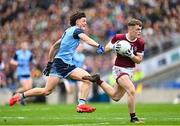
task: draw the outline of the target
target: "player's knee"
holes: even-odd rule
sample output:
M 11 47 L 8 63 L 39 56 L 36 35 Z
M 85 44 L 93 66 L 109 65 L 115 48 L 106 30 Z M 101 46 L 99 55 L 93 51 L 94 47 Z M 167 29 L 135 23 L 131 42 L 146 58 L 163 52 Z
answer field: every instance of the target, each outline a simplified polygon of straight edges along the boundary
M 121 99 L 120 98 L 116 98 L 112 97 L 112 100 L 116 102 L 117 102 Z
M 112 96 L 112 101 L 113 99 L 116 103 L 117 102 L 121 99 L 114 93 Z
M 129 95 L 134 96 L 135 96 L 136 92 L 135 89 L 130 89 L 128 93 Z

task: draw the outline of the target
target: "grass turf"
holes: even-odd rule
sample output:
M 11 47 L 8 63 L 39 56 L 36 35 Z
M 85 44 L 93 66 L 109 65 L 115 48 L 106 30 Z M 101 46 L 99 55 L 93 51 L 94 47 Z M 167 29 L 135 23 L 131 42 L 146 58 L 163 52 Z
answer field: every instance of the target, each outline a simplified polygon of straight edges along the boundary
M 76 110 L 76 105 L 65 105 L 61 104 L 59 105 L 49 105 L 29 104 L 25 106 L 16 105 L 12 107 L 6 106 L 0 106 L 0 125 L 51 125 L 78 126 L 102 126 L 125 125 L 136 125 L 129 122 L 129 115 L 128 111 L 127 106 L 126 104 L 108 104 L 110 103 L 104 104 L 100 103 L 98 104 L 91 104 L 93 105 L 97 108 L 96 112 L 92 113 L 77 113 Z M 140 118 L 144 118 L 145 123 L 143 124 L 136 124 L 139 125 L 180 125 L 180 105 L 166 104 L 138 104 L 137 107 L 137 114 Z

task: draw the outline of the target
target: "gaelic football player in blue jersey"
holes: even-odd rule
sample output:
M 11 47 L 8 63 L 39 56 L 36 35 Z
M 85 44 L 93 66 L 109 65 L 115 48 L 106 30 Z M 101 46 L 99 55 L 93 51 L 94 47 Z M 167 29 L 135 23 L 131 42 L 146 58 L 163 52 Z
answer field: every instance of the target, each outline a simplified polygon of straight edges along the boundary
M 34 59 L 33 61 L 33 56 L 32 52 L 28 49 L 28 43 L 26 42 L 22 42 L 21 44 L 21 48 L 15 52 L 15 54 L 13 58 L 11 59 L 10 64 L 16 66 L 16 72 L 18 80 L 20 84 L 20 88 L 19 86 L 16 91 L 13 93 L 21 93 L 28 90 L 32 88 L 32 80 L 31 75 L 30 64 L 33 63 Z M 24 105 L 25 105 L 25 102 L 22 98 L 21 100 L 21 104 Z
M 86 28 L 87 23 L 86 18 L 86 16 L 84 12 L 76 12 L 70 16 L 70 25 L 72 26 L 65 30 L 64 34 L 62 36 L 59 40 L 54 43 L 50 49 L 48 59 L 48 63 L 44 71 L 44 74 L 48 77 L 45 88 L 34 88 L 27 91 L 23 93 L 18 93 L 13 96 L 10 100 L 9 102 L 10 106 L 12 106 L 19 101 L 24 98 L 32 96 L 45 95 L 49 95 L 58 84 L 62 77 L 63 78 L 69 78 L 80 81 L 84 81 L 80 88 L 79 92 L 79 96 L 77 108 L 77 112 L 89 112 L 87 113 L 93 112 L 97 109 L 96 108 L 91 106 L 86 103 L 90 88 L 91 88 L 91 82 L 87 80 L 81 79 L 85 76 L 91 76 L 88 72 L 81 68 L 77 68 L 73 63 L 72 61 L 73 55 L 81 40 L 86 43 L 97 48 L 97 53 L 104 53 L 104 47 L 103 47 L 84 33 L 84 31 Z
M 18 79 L 19 83 L 20 81 L 21 87 L 15 91 L 21 93 L 32 88 L 32 80 L 31 76 L 30 63 L 32 63 L 33 59 L 33 57 L 32 53 L 28 48 L 28 43 L 26 42 L 22 42 L 21 45 L 21 49 L 17 50 L 15 53 L 14 57 L 11 59 L 10 64 L 16 66 L 16 71 Z

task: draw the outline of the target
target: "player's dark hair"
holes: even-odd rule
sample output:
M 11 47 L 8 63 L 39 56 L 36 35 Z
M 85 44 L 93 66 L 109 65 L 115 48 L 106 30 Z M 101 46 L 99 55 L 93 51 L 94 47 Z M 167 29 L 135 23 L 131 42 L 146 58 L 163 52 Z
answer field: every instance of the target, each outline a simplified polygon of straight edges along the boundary
M 134 18 L 132 18 L 128 21 L 127 25 L 130 26 L 140 25 L 138 26 L 142 27 L 142 21 L 139 20 Z
M 78 11 L 74 13 L 70 16 L 70 24 L 71 26 L 75 26 L 76 24 L 76 20 L 80 19 L 87 16 L 84 14 L 86 13 Z

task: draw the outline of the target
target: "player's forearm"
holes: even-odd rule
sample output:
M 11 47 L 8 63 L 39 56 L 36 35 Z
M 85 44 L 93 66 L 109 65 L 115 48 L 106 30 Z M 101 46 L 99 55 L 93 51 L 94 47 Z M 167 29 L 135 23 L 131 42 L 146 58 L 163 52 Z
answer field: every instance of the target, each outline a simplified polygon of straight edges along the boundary
M 60 45 L 60 41 L 59 39 L 56 43 L 51 46 L 48 57 L 48 62 L 53 62 L 54 58 L 58 51 Z
M 112 50 L 111 43 L 112 42 L 110 42 L 106 44 L 105 48 L 105 52 L 111 51 Z
M 16 66 L 18 65 L 18 62 L 13 59 L 11 59 L 10 64 Z
M 83 33 L 78 36 L 82 39 L 80 40 L 82 40 L 86 43 L 92 46 L 97 47 L 100 45 L 95 41 L 86 35 L 86 34 Z
M 48 62 L 52 62 L 54 58 L 55 54 L 55 51 L 52 47 L 49 52 L 48 58 Z
M 50 49 L 48 57 L 48 61 L 51 62 L 53 62 L 55 56 L 58 50 L 58 49 L 53 46 L 50 48 Z
M 90 38 L 87 42 L 88 44 L 94 46 L 94 47 L 98 47 L 100 45 L 92 39 Z
M 138 63 L 136 64 L 140 64 L 143 59 L 143 57 L 141 56 L 135 56 L 133 57 L 132 58 L 133 62 Z

